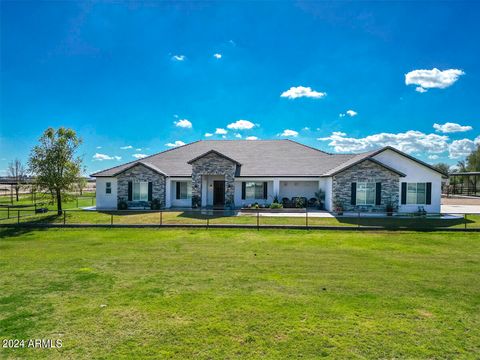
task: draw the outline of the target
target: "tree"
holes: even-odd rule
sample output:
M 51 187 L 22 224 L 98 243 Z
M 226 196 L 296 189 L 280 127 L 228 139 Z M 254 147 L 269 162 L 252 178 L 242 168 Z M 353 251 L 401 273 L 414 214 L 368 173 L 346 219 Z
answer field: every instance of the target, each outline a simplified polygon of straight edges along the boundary
M 25 168 L 19 159 L 16 159 L 8 164 L 8 175 L 13 179 L 14 183 L 13 187 L 14 187 L 16 195 L 16 200 L 18 203 L 19 199 L 19 192 L 22 185 L 22 181 L 23 181 L 27 174 L 27 172 Z
M 480 144 L 478 144 L 476 149 L 471 152 L 470 155 L 468 155 L 466 159 L 467 165 L 467 170 L 470 171 L 480 171 Z
M 449 169 L 449 165 L 445 163 L 438 163 L 432 166 L 441 172 L 447 175 L 448 175 L 450 171 Z
M 81 176 L 77 178 L 76 185 L 76 186 L 80 196 L 84 195 L 83 194 L 83 190 L 86 186 L 87 185 L 87 181 L 85 177 Z
M 457 164 L 458 172 L 466 172 L 467 170 L 467 166 L 465 160 L 460 160 L 462 161 L 458 161 Z
M 32 150 L 30 155 L 29 164 L 31 170 L 36 176 L 38 185 L 49 189 L 56 198 L 58 216 L 62 214 L 62 194 L 73 187 L 80 175 L 82 167 L 82 159 L 79 157 L 75 157 L 75 153 L 80 145 L 82 141 L 76 134 L 74 130 L 62 127 L 57 130 L 52 128 L 48 128 L 39 139 L 40 144 L 35 146 Z

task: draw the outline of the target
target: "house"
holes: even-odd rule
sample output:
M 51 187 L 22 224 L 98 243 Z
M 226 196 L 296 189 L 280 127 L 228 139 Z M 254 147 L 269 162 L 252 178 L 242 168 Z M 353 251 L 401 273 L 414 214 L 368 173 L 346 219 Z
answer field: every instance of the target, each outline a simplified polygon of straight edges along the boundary
M 336 204 L 341 204 L 346 211 L 385 211 L 386 203 L 391 203 L 398 212 L 414 212 L 421 206 L 428 212 L 440 212 L 441 182 L 445 175 L 429 165 L 392 147 L 387 147 L 359 154 L 332 154 L 289 140 L 201 140 L 95 173 L 97 209 L 116 209 L 119 202 L 124 200 L 131 209 L 157 198 L 163 208 L 202 207 L 239 207 L 254 203 L 271 203 L 276 195 L 279 199 L 297 197 L 312 198 L 319 188 L 325 192 L 325 208 L 331 212 Z

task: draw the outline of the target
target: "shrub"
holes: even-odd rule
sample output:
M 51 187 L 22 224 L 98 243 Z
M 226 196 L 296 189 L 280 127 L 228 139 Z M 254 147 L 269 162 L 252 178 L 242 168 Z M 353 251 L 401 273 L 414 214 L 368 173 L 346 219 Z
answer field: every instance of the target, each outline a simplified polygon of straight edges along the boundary
M 128 209 L 128 205 L 126 201 L 125 200 L 121 200 L 119 201 L 117 206 L 118 210 L 126 210 Z
M 196 208 L 201 207 L 201 200 L 200 196 L 196 195 L 193 195 L 192 198 L 192 208 Z
M 279 209 L 283 208 L 283 205 L 279 203 L 274 202 L 274 204 L 273 202 L 270 206 L 271 209 Z
M 160 210 L 161 204 L 159 199 L 153 199 L 150 204 L 151 211 L 152 210 Z

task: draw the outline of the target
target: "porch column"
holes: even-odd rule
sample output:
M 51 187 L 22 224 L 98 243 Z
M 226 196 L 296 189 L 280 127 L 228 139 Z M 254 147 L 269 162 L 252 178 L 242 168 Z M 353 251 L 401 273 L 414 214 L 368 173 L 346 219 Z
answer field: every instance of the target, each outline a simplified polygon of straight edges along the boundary
M 166 177 L 165 180 L 166 184 L 165 185 L 165 206 L 166 208 L 170 208 L 171 206 L 171 179 L 168 177 Z
M 273 179 L 273 196 L 276 196 L 280 198 L 280 180 L 278 179 Z

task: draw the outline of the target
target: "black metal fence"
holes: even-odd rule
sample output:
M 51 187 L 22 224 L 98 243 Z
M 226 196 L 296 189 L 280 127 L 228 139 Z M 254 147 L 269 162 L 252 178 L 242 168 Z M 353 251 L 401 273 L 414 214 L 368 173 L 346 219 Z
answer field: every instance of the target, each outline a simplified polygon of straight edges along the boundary
M 84 226 L 117 227 L 200 227 L 208 228 L 221 227 L 270 228 L 336 229 L 380 229 L 433 230 L 480 230 L 480 214 L 432 214 L 420 215 L 416 213 L 395 213 L 391 216 L 385 213 L 346 213 L 340 216 L 322 212 L 307 210 L 303 212 L 296 212 L 251 210 L 247 211 L 233 210 L 192 209 L 180 210 L 134 210 L 112 211 L 81 210 L 77 209 L 64 210 L 60 216 L 53 210 L 42 212 L 37 209 L 8 209 L 0 209 L 0 226 Z

